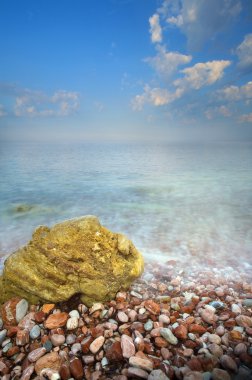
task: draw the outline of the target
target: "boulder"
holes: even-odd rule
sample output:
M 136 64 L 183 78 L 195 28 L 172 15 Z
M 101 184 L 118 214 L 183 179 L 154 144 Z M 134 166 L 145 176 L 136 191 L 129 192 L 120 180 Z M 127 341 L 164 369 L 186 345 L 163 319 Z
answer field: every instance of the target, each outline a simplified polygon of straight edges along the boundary
M 89 306 L 96 302 L 102 302 L 112 299 L 120 289 L 127 289 L 134 280 L 141 275 L 144 265 L 142 256 L 137 250 L 131 241 L 121 234 L 114 233 L 103 227 L 95 216 L 86 216 L 68 220 L 50 227 L 41 226 L 36 229 L 29 243 L 9 256 L 5 263 L 3 274 L 0 278 L 0 302 L 2 303 L 14 296 L 18 296 L 27 299 L 30 303 L 44 302 L 60 302 L 65 301 L 76 294 L 80 294 L 82 302 Z

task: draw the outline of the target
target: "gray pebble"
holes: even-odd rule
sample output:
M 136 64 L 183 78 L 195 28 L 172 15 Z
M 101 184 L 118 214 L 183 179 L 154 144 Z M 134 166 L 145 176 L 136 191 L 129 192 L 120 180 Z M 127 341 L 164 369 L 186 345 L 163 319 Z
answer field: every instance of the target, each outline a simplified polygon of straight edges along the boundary
M 5 329 L 1 331 L 0 332 L 0 345 L 2 345 L 2 343 L 3 343 L 5 339 L 7 334 L 7 330 Z
M 41 330 L 39 326 L 37 325 L 33 326 L 33 327 L 30 332 L 30 335 L 31 339 L 36 339 L 40 336 L 41 332 Z

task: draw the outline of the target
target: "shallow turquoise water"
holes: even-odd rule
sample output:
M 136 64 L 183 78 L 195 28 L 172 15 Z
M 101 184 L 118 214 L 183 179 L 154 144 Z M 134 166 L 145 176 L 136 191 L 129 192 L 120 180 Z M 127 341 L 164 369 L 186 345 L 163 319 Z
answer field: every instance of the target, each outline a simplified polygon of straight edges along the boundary
M 126 233 L 145 256 L 163 260 L 170 258 L 198 260 L 209 265 L 214 265 L 243 263 L 249 267 L 252 263 L 252 143 L 230 143 L 202 145 L 184 144 L 143 145 L 139 144 L 78 144 L 1 143 L 0 164 L 1 179 L 0 192 L 0 250 L 3 258 L 30 239 L 33 230 L 37 225 L 44 224 L 51 225 L 64 219 L 89 214 L 97 215 L 105 226 L 115 231 Z M 23 205 L 29 205 L 28 209 L 22 211 Z

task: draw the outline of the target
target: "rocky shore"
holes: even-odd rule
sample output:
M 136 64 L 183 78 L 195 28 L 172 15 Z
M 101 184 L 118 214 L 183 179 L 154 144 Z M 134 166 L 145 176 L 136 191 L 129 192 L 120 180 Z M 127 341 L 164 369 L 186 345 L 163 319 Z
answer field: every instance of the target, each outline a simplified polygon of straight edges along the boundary
M 2 380 L 57 379 L 95 380 L 100 379 L 126 380 L 131 379 L 165 380 L 211 380 L 244 380 L 252 378 L 252 288 L 248 274 L 232 267 L 214 268 L 204 270 L 174 261 L 169 261 L 163 264 L 147 263 L 142 277 L 135 282 L 127 292 L 118 292 L 114 300 L 102 303 L 97 303 L 90 307 L 80 302 L 77 296 L 66 303 L 33 305 L 19 299 L 11 299 L 2 306 L 2 318 L 0 322 L 0 376 Z

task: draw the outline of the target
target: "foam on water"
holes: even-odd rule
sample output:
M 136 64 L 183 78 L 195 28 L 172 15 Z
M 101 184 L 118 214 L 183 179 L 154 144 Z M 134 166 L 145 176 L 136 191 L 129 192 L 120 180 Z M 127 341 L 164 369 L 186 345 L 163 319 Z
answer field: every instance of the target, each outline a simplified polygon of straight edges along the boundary
M 224 265 L 236 266 L 241 264 L 251 271 L 252 256 L 252 145 L 248 143 L 199 145 L 176 144 L 171 145 L 109 144 L 18 144 L 11 143 L 1 146 L 0 169 L 2 176 L 0 191 L 0 250 L 4 257 L 30 239 L 33 229 L 40 224 L 50 225 L 68 218 L 89 214 L 96 214 L 103 224 L 114 231 L 123 232 L 128 235 L 147 258 L 153 258 L 158 261 L 165 261 L 172 258 L 186 262 L 193 261 L 203 265 L 220 267 Z

